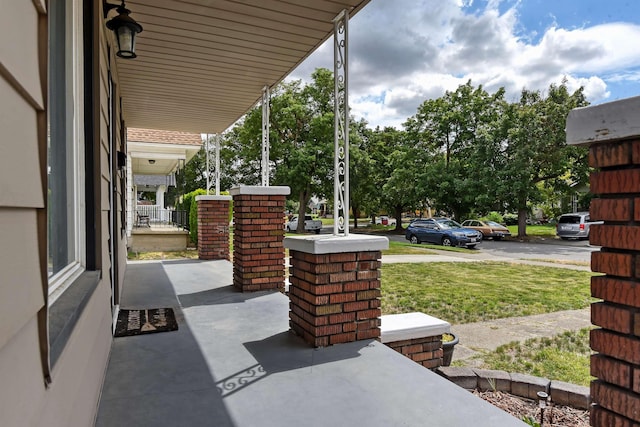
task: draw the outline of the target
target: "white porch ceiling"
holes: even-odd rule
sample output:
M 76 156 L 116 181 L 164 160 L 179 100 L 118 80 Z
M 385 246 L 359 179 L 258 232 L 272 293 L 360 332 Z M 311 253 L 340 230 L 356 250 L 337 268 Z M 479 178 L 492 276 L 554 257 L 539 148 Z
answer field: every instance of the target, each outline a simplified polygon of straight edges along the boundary
M 266 85 L 271 86 L 283 79 L 333 33 L 333 19 L 345 8 L 353 15 L 367 4 L 368 0 L 131 0 L 126 2 L 133 18 L 143 26 L 143 32 L 138 35 L 136 46 L 137 58 L 132 60 L 117 59 L 120 87 L 123 98 L 125 122 L 128 127 L 210 133 L 221 132 L 232 124 L 261 99 L 262 88 Z

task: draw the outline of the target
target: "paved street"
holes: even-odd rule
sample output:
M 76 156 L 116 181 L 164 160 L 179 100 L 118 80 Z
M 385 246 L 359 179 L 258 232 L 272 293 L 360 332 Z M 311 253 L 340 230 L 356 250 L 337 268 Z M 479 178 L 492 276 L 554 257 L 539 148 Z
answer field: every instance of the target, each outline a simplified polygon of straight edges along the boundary
M 558 261 L 566 261 L 589 262 L 593 251 L 599 250 L 599 247 L 589 246 L 588 241 L 584 240 L 577 241 L 573 240 L 568 241 L 557 239 L 541 239 L 530 242 L 522 242 L 514 239 L 500 241 L 484 240 L 475 250 L 469 250 L 468 253 L 458 252 L 450 252 L 445 255 L 461 258 L 479 258 L 477 254 L 481 254 L 481 259 L 491 259 L 492 256 L 497 260 L 511 259 L 518 260 L 539 260 L 546 259 Z M 406 242 L 404 235 L 386 235 L 390 240 L 402 242 Z

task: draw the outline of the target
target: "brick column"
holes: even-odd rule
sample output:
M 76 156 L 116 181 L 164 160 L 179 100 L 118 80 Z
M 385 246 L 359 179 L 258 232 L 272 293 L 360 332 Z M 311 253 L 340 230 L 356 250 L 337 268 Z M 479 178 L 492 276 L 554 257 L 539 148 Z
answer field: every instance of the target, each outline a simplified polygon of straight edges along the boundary
M 198 221 L 197 220 L 198 234 L 198 257 L 202 260 L 230 259 L 229 242 L 229 207 L 232 196 L 210 196 L 202 195 L 196 197 Z
M 592 402 L 591 421 L 592 426 L 635 426 L 640 424 L 640 196 L 640 97 L 571 111 L 567 121 L 567 139 L 570 144 L 589 144 L 589 165 L 599 169 L 590 176 L 591 192 L 600 197 L 592 200 L 590 212 L 592 220 L 603 220 L 604 224 L 592 226 L 590 232 L 590 243 L 603 248 L 592 254 L 592 271 L 605 274 L 591 279 L 591 295 L 603 301 L 592 303 L 591 313 L 592 323 L 600 328 L 591 331 L 590 344 L 595 353 L 591 359 L 591 374 L 597 378 L 591 385 Z
M 381 250 L 388 248 L 388 239 L 383 237 L 360 235 L 350 235 L 346 237 L 329 235 L 286 237 L 285 246 L 289 248 L 291 261 L 289 294 L 290 300 L 290 326 L 293 331 L 314 347 L 322 347 L 339 343 L 378 338 L 380 334 L 380 268 Z
M 243 292 L 275 289 L 283 291 L 285 276 L 283 238 L 284 240 L 284 207 L 286 196 L 291 193 L 289 187 L 277 187 L 241 186 L 230 191 L 233 197 L 234 221 L 233 283 L 235 287 Z

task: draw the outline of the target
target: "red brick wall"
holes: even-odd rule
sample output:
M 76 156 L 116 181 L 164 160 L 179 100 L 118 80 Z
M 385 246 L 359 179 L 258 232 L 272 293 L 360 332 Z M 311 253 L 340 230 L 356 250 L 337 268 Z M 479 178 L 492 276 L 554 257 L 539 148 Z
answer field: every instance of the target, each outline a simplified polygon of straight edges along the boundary
M 285 195 L 253 195 L 241 194 L 233 196 L 234 207 L 233 268 L 233 283 L 235 287 L 244 292 L 271 289 L 284 290 L 285 269 L 284 264 L 284 213 Z
M 433 369 L 442 366 L 443 361 L 442 334 L 437 336 L 425 337 L 386 343 L 384 344 L 418 363 L 428 368 Z
M 592 305 L 592 323 L 600 328 L 592 330 L 590 339 L 591 347 L 596 353 L 591 360 L 591 374 L 597 378 L 591 385 L 593 405 L 590 422 L 595 426 L 640 426 L 640 210 L 640 200 L 637 196 L 640 191 L 640 139 L 593 144 L 590 148 L 590 165 L 599 169 L 591 175 L 591 192 L 600 197 L 592 201 L 590 212 L 592 220 L 603 220 L 605 224 L 592 226 L 590 233 L 590 243 L 602 246 L 601 252 L 594 252 L 592 256 L 592 270 L 606 275 L 593 277 L 591 283 L 591 296 L 603 300 Z
M 197 200 L 198 218 L 198 256 L 200 260 L 230 259 L 229 242 L 229 200 Z
M 380 267 L 381 251 L 373 251 L 350 253 L 338 253 L 317 255 L 291 250 L 290 286 L 289 290 L 290 304 L 290 325 L 293 331 L 315 347 L 322 347 L 335 344 L 379 337 L 381 320 L 380 299 Z

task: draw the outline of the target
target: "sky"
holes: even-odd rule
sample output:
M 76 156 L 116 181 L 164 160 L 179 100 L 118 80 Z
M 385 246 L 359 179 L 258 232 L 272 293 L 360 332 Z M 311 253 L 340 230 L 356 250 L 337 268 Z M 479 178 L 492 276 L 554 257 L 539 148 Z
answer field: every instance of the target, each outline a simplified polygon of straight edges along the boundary
M 393 126 L 400 128 L 407 118 L 415 114 L 419 105 L 427 99 L 437 98 L 470 80 L 473 86 L 482 85 L 490 94 L 503 86 L 506 91 L 506 99 L 515 103 L 523 89 L 544 91 L 552 84 L 560 84 L 565 78 L 569 90 L 574 91 L 583 85 L 588 102 L 595 104 L 640 95 L 640 0 L 372 0 L 351 19 L 349 25 L 349 102 L 352 113 L 357 119 L 365 119 L 371 127 Z M 310 81 L 311 73 L 318 67 L 333 69 L 333 42 L 331 38 L 298 67 L 289 78 Z

